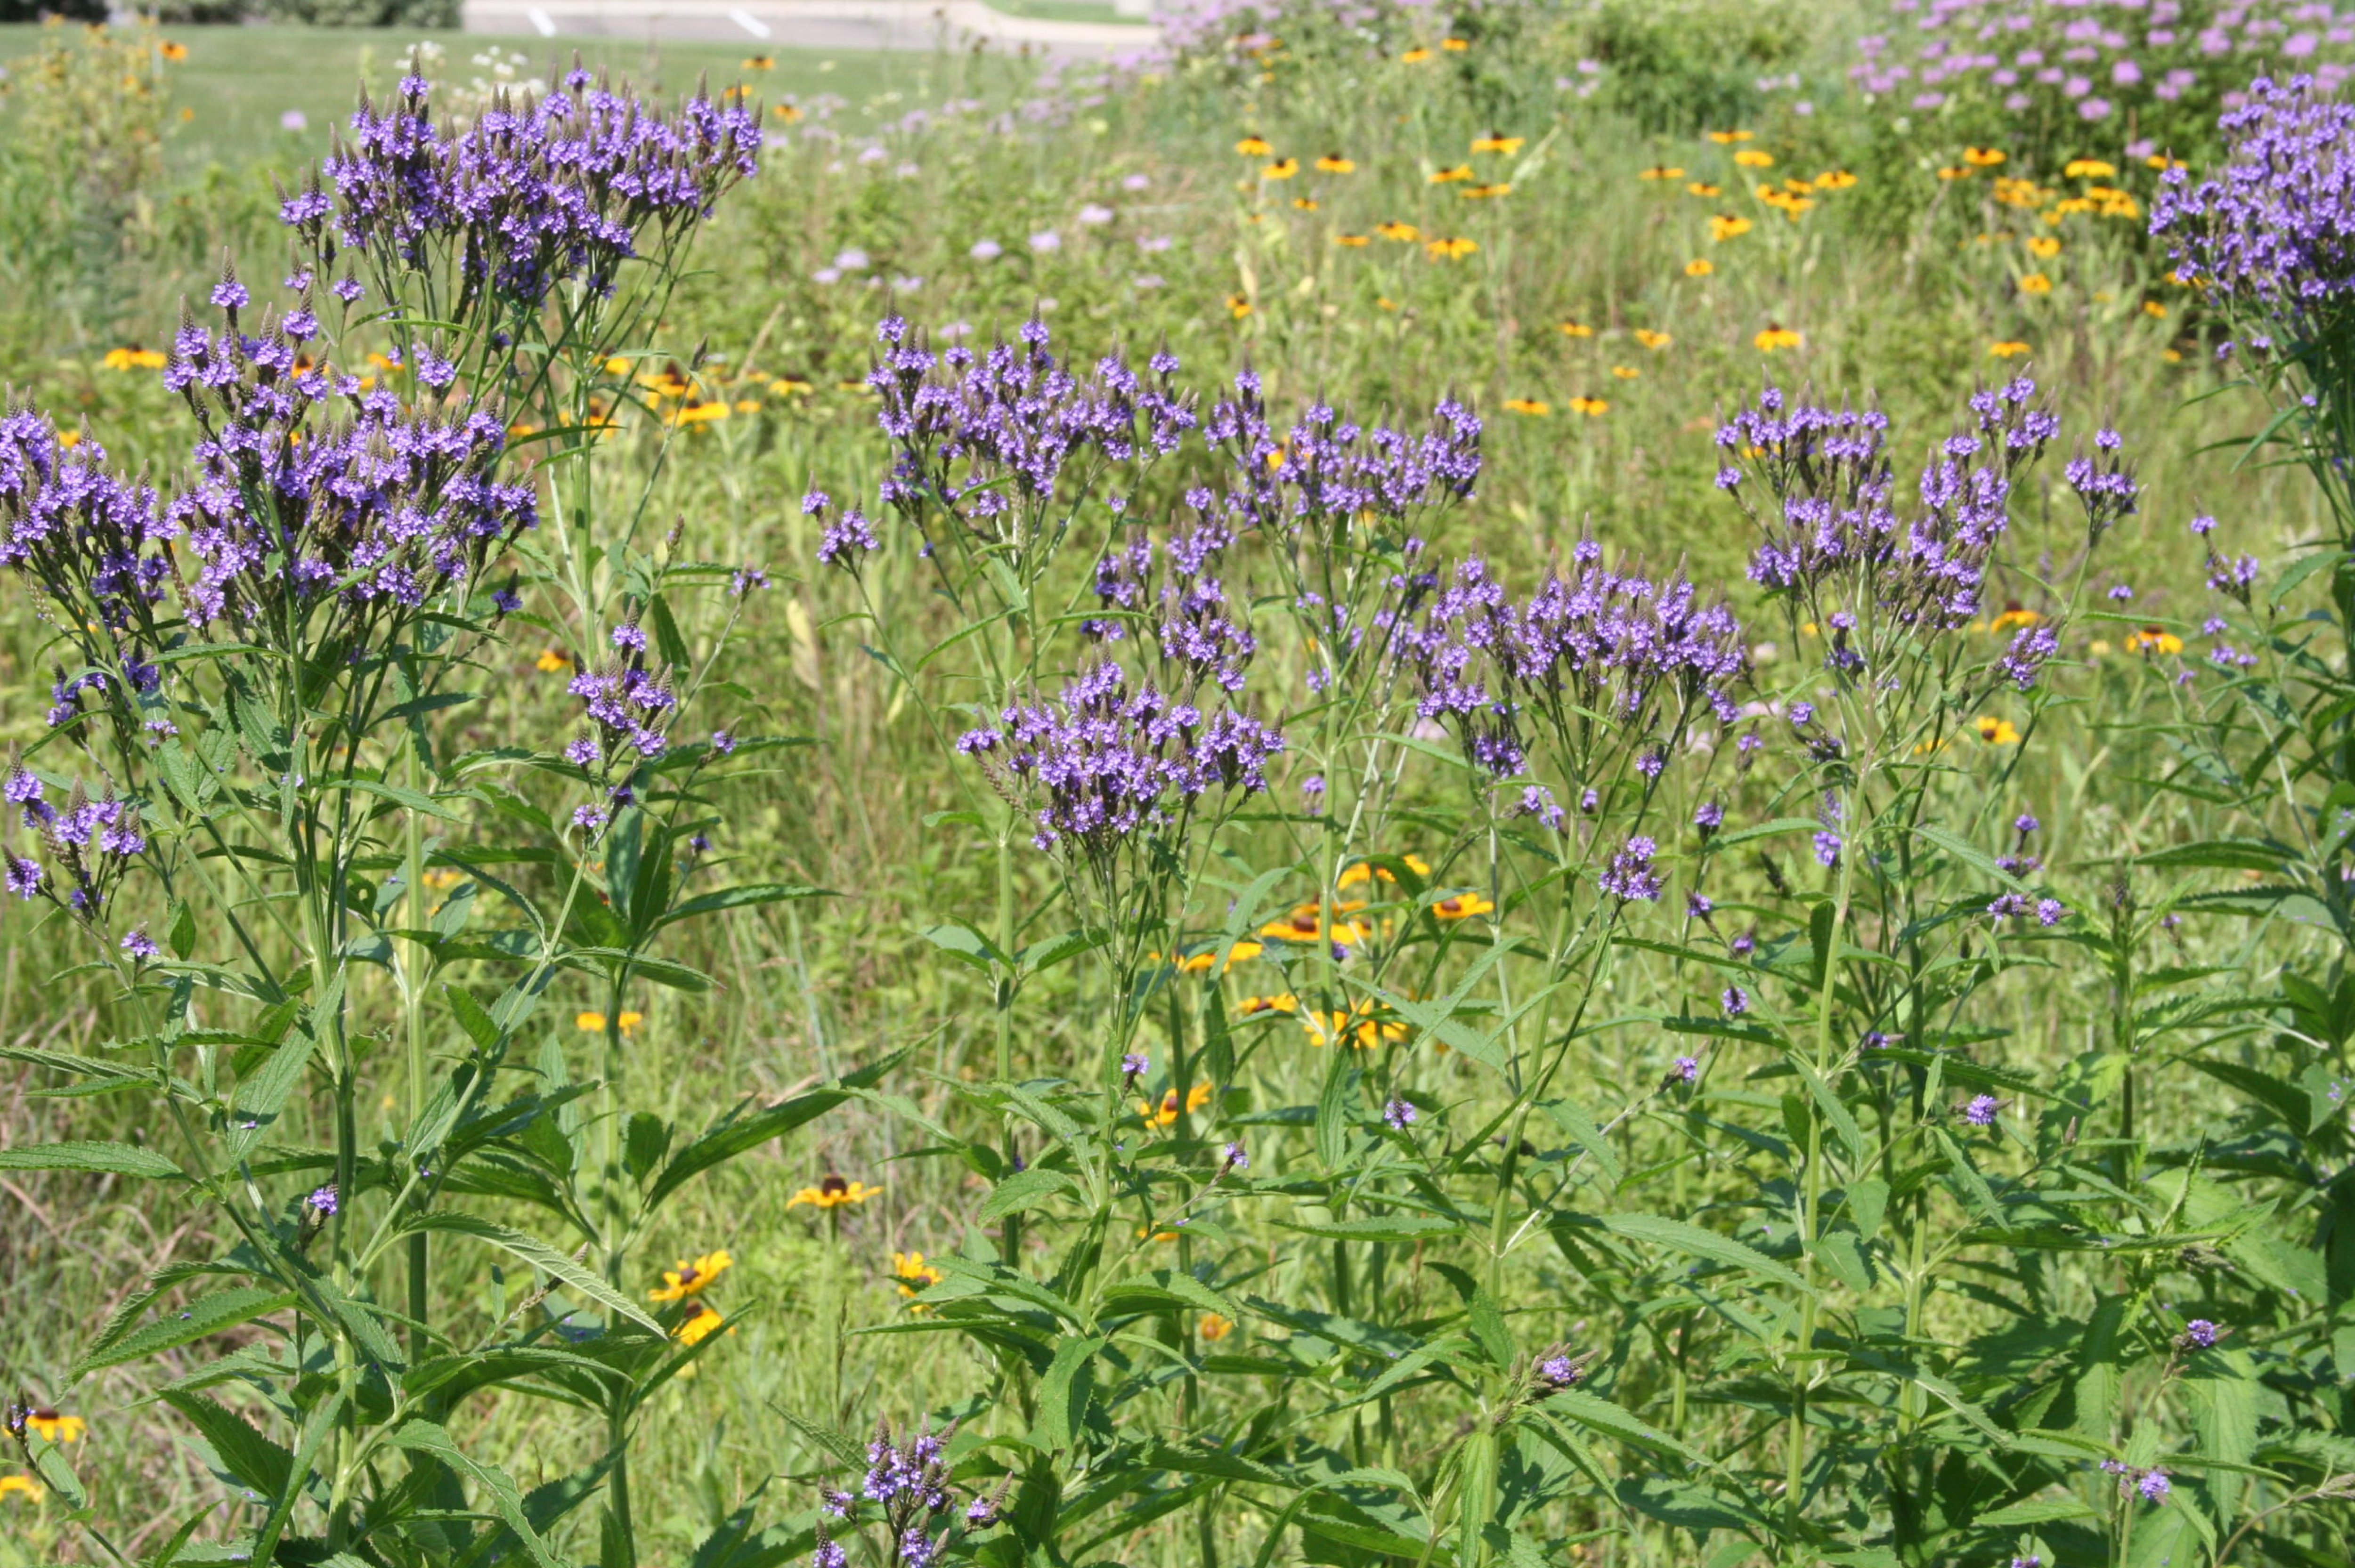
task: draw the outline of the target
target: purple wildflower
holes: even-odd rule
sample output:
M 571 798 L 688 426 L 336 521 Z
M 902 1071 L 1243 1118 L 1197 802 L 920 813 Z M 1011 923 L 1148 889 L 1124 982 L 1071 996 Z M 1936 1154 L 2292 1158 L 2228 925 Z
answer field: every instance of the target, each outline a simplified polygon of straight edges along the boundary
M 1631 836 L 1621 849 L 1614 853 L 1605 869 L 1597 877 L 1602 890 L 1624 901 L 1651 901 L 1658 899 L 1664 885 L 1651 860 L 1657 851 L 1656 842 L 1648 836 Z

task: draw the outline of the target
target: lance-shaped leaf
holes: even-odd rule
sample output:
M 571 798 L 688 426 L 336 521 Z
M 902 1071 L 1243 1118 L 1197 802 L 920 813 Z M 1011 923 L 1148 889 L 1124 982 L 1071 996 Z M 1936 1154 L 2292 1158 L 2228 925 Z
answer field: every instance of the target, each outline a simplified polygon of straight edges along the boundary
M 659 1336 L 665 1331 L 656 1320 L 605 1280 L 570 1255 L 529 1235 L 472 1214 L 443 1212 L 420 1216 L 408 1226 L 407 1231 L 471 1236 L 505 1250 L 545 1275 L 619 1316 L 629 1318 Z
M 108 1341 L 85 1354 L 70 1370 L 73 1376 L 133 1361 L 204 1338 L 208 1335 L 293 1305 L 296 1296 L 248 1286 L 210 1292 L 194 1299 L 181 1311 Z
M 854 1090 L 869 1087 L 887 1075 L 908 1054 L 902 1050 L 845 1076 L 837 1086 L 815 1089 L 743 1118 L 722 1122 L 672 1157 L 650 1187 L 645 1204 L 650 1211 L 692 1177 L 799 1128 L 845 1102 Z
M 172 1160 L 155 1151 L 123 1143 L 105 1141 L 78 1141 L 0 1150 L 0 1170 L 46 1170 L 126 1175 L 152 1180 L 180 1179 L 184 1173 Z

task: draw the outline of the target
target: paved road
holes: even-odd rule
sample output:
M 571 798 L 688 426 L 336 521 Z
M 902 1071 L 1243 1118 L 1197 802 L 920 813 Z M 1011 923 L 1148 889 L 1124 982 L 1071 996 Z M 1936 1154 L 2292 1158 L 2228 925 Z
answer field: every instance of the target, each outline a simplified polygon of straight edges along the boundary
M 495 34 L 743 41 L 750 47 L 799 49 L 925 49 L 985 38 L 1000 48 L 1021 48 L 1058 54 L 1104 56 L 1141 48 L 1152 43 L 1156 32 L 1149 24 L 1086 23 L 1009 16 L 976 0 L 463 0 L 463 23 L 468 31 Z

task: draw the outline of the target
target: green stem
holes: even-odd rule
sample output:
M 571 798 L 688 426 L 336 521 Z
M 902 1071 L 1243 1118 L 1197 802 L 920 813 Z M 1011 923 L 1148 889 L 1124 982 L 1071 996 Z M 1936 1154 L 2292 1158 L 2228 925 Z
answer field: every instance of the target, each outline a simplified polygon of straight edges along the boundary
M 428 1098 L 428 1065 L 423 1017 L 424 975 L 411 970 L 410 965 L 422 966 L 423 957 L 412 942 L 400 977 L 408 1075 L 408 1109 L 412 1130 L 420 1124 Z M 412 1354 L 421 1357 L 427 1353 L 429 1309 L 429 1240 L 421 1230 L 407 1238 L 407 1298 Z M 410 929 L 423 931 L 429 919 L 423 877 L 422 828 L 418 811 L 406 812 L 405 871 Z M 409 749 L 410 789 L 418 792 L 422 781 L 418 740 Z

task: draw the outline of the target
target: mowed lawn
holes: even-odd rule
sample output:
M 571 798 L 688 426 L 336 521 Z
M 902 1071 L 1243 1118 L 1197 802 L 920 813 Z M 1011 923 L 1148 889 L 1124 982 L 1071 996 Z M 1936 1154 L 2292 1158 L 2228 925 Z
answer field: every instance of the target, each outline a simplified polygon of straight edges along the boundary
M 587 66 L 671 92 L 689 87 L 702 75 L 717 86 L 741 80 L 764 102 L 802 101 L 827 93 L 847 100 L 846 123 L 863 122 L 860 107 L 891 91 L 919 100 L 942 64 L 929 53 L 791 52 L 757 45 L 631 40 L 611 37 L 549 38 L 418 30 L 171 26 L 161 35 L 187 48 L 187 58 L 170 68 L 174 96 L 168 155 L 178 173 L 198 174 L 210 164 L 239 171 L 264 159 L 293 165 L 315 156 L 332 128 L 347 122 L 360 83 L 379 93 L 390 90 L 415 44 L 431 41 L 445 51 L 441 79 L 460 85 L 491 73 L 474 59 L 492 50 L 527 56 L 534 76 L 579 54 Z M 9 69 L 39 47 L 44 28 L 37 25 L 0 26 L 0 69 Z M 746 69 L 757 53 L 774 59 L 768 69 Z M 301 115 L 302 129 L 290 131 L 283 121 L 290 111 Z

